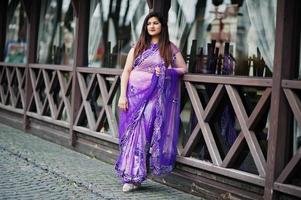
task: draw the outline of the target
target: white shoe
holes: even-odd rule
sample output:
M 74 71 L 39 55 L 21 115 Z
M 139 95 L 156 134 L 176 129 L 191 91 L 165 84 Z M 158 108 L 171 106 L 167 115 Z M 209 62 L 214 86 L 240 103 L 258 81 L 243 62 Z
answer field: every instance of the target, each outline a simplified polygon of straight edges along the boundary
M 125 183 L 123 186 L 122 191 L 125 192 L 130 192 L 139 188 L 140 187 L 140 183 L 139 185 L 129 184 L 131 183 Z

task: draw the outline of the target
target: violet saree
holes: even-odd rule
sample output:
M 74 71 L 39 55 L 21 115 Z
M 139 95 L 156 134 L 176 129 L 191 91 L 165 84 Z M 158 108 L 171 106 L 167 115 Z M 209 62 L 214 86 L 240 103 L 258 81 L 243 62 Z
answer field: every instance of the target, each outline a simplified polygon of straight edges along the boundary
M 145 180 L 148 173 L 155 175 L 161 175 L 171 172 L 176 158 L 176 148 L 178 136 L 179 124 L 179 82 L 180 74 L 175 69 L 166 67 L 163 60 L 160 55 L 157 44 L 151 44 L 151 46 L 135 59 L 128 83 L 127 89 L 128 107 L 128 111 L 120 111 L 119 126 L 119 138 L 120 154 L 117 160 L 115 167 L 118 176 L 121 177 L 123 183 L 129 183 L 138 184 Z M 171 44 L 171 48 L 173 56 L 173 63 L 175 63 L 175 54 L 179 51 L 175 45 Z M 160 74 L 158 77 L 155 73 L 155 66 L 160 67 Z

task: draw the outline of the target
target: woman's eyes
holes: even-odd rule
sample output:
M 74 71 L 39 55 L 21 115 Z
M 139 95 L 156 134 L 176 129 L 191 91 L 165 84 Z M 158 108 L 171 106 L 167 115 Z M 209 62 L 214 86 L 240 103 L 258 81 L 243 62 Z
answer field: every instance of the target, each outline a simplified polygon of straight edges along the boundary
M 160 24 L 158 23 L 160 22 L 154 22 L 153 24 L 156 25 Z M 147 23 L 147 25 L 151 25 L 152 23 Z

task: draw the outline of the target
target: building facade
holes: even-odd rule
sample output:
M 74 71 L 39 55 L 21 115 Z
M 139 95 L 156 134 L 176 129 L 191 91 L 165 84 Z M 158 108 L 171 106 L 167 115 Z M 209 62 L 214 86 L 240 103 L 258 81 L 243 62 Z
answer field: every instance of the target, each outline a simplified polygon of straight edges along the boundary
M 119 94 L 120 75 L 128 52 L 139 36 L 144 18 L 150 10 L 161 12 L 168 22 L 170 40 L 180 48 L 189 68 L 189 73 L 184 75 L 182 83 L 181 114 L 181 121 L 176 168 L 172 175 L 162 178 L 153 178 L 158 181 L 209 199 L 223 198 L 270 199 L 301 199 L 301 81 L 300 36 L 301 20 L 297 13 L 301 7 L 301 2 L 297 0 L 224 0 L 187 0 L 89 0 L 1 0 L 0 5 L 0 122 L 8 124 L 80 152 L 91 155 L 114 164 L 118 149 L 118 111 L 116 104 Z

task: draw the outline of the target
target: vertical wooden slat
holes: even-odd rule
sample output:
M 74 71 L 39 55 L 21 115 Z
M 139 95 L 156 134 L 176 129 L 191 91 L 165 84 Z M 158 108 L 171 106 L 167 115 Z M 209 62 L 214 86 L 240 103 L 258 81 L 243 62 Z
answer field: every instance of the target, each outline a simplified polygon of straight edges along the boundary
M 95 120 L 91 105 L 88 101 L 84 100 L 83 100 L 84 102 L 83 103 L 86 114 L 87 119 L 88 123 L 89 129 L 93 130 L 95 126 L 95 122 L 96 124 Z
M 36 109 L 38 114 L 41 115 L 42 115 L 42 103 L 40 98 L 36 90 L 37 85 L 37 81 L 41 75 L 41 69 L 40 71 L 37 78 L 35 77 L 34 73 L 30 68 L 29 71 L 30 75 L 27 77 L 29 77 L 31 81 L 30 85 L 31 83 L 32 89 L 32 97 L 33 97 L 32 101 L 35 101 Z M 29 103 L 28 108 L 30 105 Z M 31 102 L 30 100 L 29 102 Z M 26 126 L 25 128 L 27 128 Z
M 78 17 L 79 7 L 79 5 L 78 0 L 71 0 L 73 8 L 74 14 L 75 12 L 74 16 Z
M 25 107 L 25 95 L 24 91 L 22 87 L 23 81 L 25 77 L 25 75 L 23 74 L 21 74 L 19 67 L 17 70 L 18 89 L 18 90 L 20 94 L 22 106 L 23 110 Z
M 168 12 L 170 8 L 171 4 L 171 0 L 163 0 L 165 1 L 159 0 L 155 0 L 151 1 L 153 2 L 153 11 L 154 11 L 158 12 L 162 14 L 164 19 L 167 20 L 168 18 Z
M 213 163 L 218 166 L 220 166 L 222 162 L 221 157 L 210 127 L 209 124 L 204 121 L 204 110 L 202 106 L 197 92 L 195 88 L 191 83 L 185 81 L 185 85 L 187 89 L 187 91 L 191 100 L 192 105 L 194 110 L 199 124 L 203 134 L 204 138 L 206 144 L 211 158 Z
M 10 102 L 13 108 L 14 107 L 15 109 L 16 105 L 16 98 L 13 91 L 12 85 L 13 75 L 15 72 L 16 68 L 15 67 L 11 70 L 8 69 L 10 68 L 7 68 L 6 73 L 8 85 L 8 96 L 10 96 Z
M 294 117 L 296 120 L 299 126 L 300 128 L 301 126 L 301 102 L 298 97 L 299 96 L 292 91 L 293 90 L 288 89 L 284 89 L 284 92 L 291 109 L 294 115 Z
M 248 117 L 243 104 L 237 91 L 233 86 L 227 85 L 226 84 L 226 89 L 238 120 L 245 138 L 250 150 L 250 152 L 255 162 L 255 164 L 260 175 L 260 176 L 265 177 L 266 173 L 266 162 L 255 134 L 254 132 L 249 130 L 247 124 Z
M 42 69 L 43 78 L 45 85 L 46 89 L 45 94 L 46 92 L 46 97 L 48 100 L 49 105 L 48 105 L 50 109 L 51 113 L 51 117 L 54 119 L 56 119 L 55 117 L 57 114 L 57 109 L 56 109 L 54 101 L 52 96 L 54 96 L 51 93 L 50 88 L 53 83 L 53 81 L 55 77 L 55 76 L 54 74 L 51 81 L 50 81 L 48 76 L 46 70 Z
M 89 11 L 90 3 L 84 0 L 80 0 L 76 1 L 72 1 L 75 9 L 77 9 L 75 18 L 76 22 L 75 40 L 73 41 L 75 42 L 74 49 L 75 49 L 74 54 L 74 59 L 72 75 L 73 78 L 72 83 L 72 96 L 71 105 L 70 128 L 69 133 L 70 137 L 70 144 L 74 147 L 76 140 L 76 135 L 73 126 L 76 120 L 77 115 L 80 108 L 80 91 L 78 90 L 79 86 L 78 84 L 76 68 L 79 67 L 87 66 L 88 62 L 88 46 L 89 24 Z
M 293 173 L 299 170 L 298 167 L 298 163 L 300 162 L 301 156 L 301 148 L 298 149 L 298 150 L 290 161 L 286 166 L 280 175 L 277 180 L 277 182 L 282 183 L 284 183 L 289 177 L 293 175 Z
M 201 129 L 199 124 L 197 124 L 195 128 L 193 130 L 190 137 L 189 138 L 182 152 L 181 151 L 181 156 L 188 157 L 186 156 L 190 156 L 193 150 L 193 149 L 197 143 L 198 143 L 200 138 L 201 138 L 201 134 L 199 133 Z
M 206 107 L 204 113 L 204 119 L 207 123 L 208 122 L 214 113 L 218 106 L 220 102 L 221 101 L 224 94 L 224 89 L 222 84 L 219 84 L 215 90 Z
M 7 68 L 8 67 L 4 66 L 2 68 L 2 73 L 0 77 L 0 92 L 1 100 L 2 104 L 5 104 L 6 94 L 5 96 L 3 85 L 2 87 L 2 82 L 5 77 Z
M 31 6 L 33 2 L 31 1 L 33 0 L 21 0 L 21 4 L 23 5 L 25 12 L 28 18 L 30 18 L 32 13 L 31 12 Z
M 120 81 L 119 76 L 115 76 L 114 80 L 109 91 L 109 98 L 107 100 L 106 104 L 111 104 L 111 103 L 113 99 L 115 94 L 116 94 L 118 87 L 118 85 Z
M 298 170 L 298 164 L 300 160 L 301 156 L 301 148 L 299 148 L 299 149 L 295 154 L 293 157 L 286 166 L 280 175 L 277 180 L 277 182 L 284 183 L 288 178 L 292 176 L 295 171 Z M 300 128 L 301 126 L 301 103 L 298 97 L 292 90 L 288 89 L 284 89 L 285 94 L 287 98 L 289 104 L 296 120 L 299 126 Z
M 216 88 L 205 109 L 203 114 L 204 116 L 203 117 L 205 122 L 208 122 L 211 117 L 219 104 L 219 103 L 223 96 L 224 92 L 223 85 L 221 84 L 219 84 Z M 191 153 L 193 149 L 199 140 L 201 136 L 201 134 L 200 129 L 201 129 L 199 124 L 197 124 L 187 142 L 181 154 L 183 156 L 190 156 Z
M 61 71 L 59 71 L 57 72 L 59 83 L 60 83 L 62 98 L 62 102 L 64 102 L 65 107 L 67 115 L 67 116 L 70 122 L 70 112 L 71 106 L 69 100 L 67 98 L 67 91 L 69 87 L 70 82 L 66 85 L 63 75 Z M 58 115 L 60 115 L 60 111 L 59 110 Z
M 245 146 L 247 144 L 244 136 L 243 132 L 240 132 L 235 141 L 232 145 L 230 149 L 224 159 L 221 165 L 221 167 L 227 168 L 228 167 L 232 166 L 232 165 L 238 157 L 241 151 Z
M 247 121 L 247 126 L 249 130 L 252 130 L 256 125 L 258 121 L 260 121 L 268 106 L 269 98 L 271 93 L 271 89 L 267 88 L 258 102 Z M 240 132 L 238 136 L 225 157 L 221 166 L 223 167 L 227 167 L 231 166 L 239 155 L 239 154 L 246 144 L 245 138 L 243 132 Z
M 150 12 L 153 8 L 153 0 L 146 0 L 149 8 L 150 10 Z
M 113 136 L 116 137 L 118 137 L 118 132 L 117 121 L 110 105 L 108 105 L 109 101 L 108 101 L 110 97 L 106 87 L 106 84 L 104 79 L 101 75 L 97 75 L 97 78 L 99 86 L 101 91 L 101 95 L 104 103 L 104 107 L 106 114 L 107 119 Z M 116 85 L 114 84 L 110 87 L 115 87 Z M 115 83 L 116 83 L 118 79 L 115 78 Z M 111 95 L 113 95 L 112 92 Z M 110 89 L 111 91 L 111 88 Z M 96 127 L 95 128 L 96 130 Z
M 30 14 L 31 12 L 30 18 L 27 17 L 28 28 L 27 31 L 28 45 L 27 50 L 28 48 L 27 57 L 27 64 L 25 70 L 25 104 L 24 108 L 23 127 L 25 131 L 28 128 L 29 124 L 29 120 L 27 116 L 27 112 L 29 108 L 31 96 L 33 95 L 33 87 L 31 83 L 30 73 L 29 68 L 29 63 L 36 63 L 37 57 L 38 32 L 39 26 L 40 9 L 40 5 L 41 1 L 39 0 L 34 0 L 30 1 L 25 1 L 25 4 L 29 4 L 25 7 L 29 8 L 30 6 Z
M 267 88 L 263 93 L 260 99 L 249 117 L 247 124 L 250 130 L 253 130 L 258 123 L 262 118 L 262 117 L 265 113 L 269 107 L 270 104 L 271 88 Z
M 297 62 L 300 45 L 300 18 L 298 15 L 301 1 L 297 0 L 292 0 L 288 1 L 284 0 L 277 0 L 277 6 L 276 29 L 274 60 L 273 75 L 273 84 L 271 100 L 270 125 L 268 145 L 267 166 L 267 174 L 265 184 L 264 198 L 268 200 L 277 198 L 277 195 L 274 191 L 274 182 L 280 174 L 288 160 L 290 152 L 289 137 L 292 131 L 292 117 L 287 104 L 281 85 L 282 79 L 292 79 L 296 73 L 296 66 L 298 66 Z

